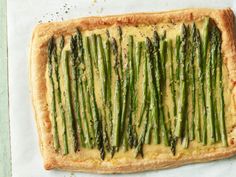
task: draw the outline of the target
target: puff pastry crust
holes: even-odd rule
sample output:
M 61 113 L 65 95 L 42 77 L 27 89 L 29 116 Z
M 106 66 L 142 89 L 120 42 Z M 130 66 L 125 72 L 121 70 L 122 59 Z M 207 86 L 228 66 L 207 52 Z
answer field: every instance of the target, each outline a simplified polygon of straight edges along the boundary
M 55 152 L 53 147 L 51 129 L 51 125 L 49 117 L 48 105 L 46 97 L 47 88 L 45 75 L 47 62 L 47 45 L 48 39 L 52 36 L 73 34 L 78 26 L 82 30 L 89 30 L 107 27 L 114 25 L 136 25 L 143 24 L 147 25 L 156 24 L 160 22 L 170 22 L 174 23 L 181 22 L 188 22 L 196 20 L 204 16 L 208 16 L 214 20 L 222 33 L 222 51 L 224 64 L 226 65 L 231 89 L 231 115 L 230 119 L 236 119 L 236 89 L 235 85 L 236 81 L 236 41 L 234 19 L 234 15 L 231 9 L 189 9 L 156 13 L 142 13 L 121 15 L 117 16 L 95 17 L 91 17 L 71 20 L 63 22 L 56 22 L 40 24 L 36 27 L 33 33 L 31 42 L 29 58 L 29 68 L 31 92 L 34 112 L 39 138 L 40 147 L 44 162 L 45 169 L 51 169 L 55 168 L 73 171 L 80 171 L 98 173 L 126 173 L 175 167 L 190 163 L 203 162 L 230 157 L 236 153 L 236 131 L 234 126 L 227 130 L 229 147 L 211 146 L 201 149 L 192 151 L 191 149 L 178 151 L 179 152 L 175 157 L 168 151 L 162 151 L 159 155 L 153 154 L 146 157 L 137 159 L 133 157 L 127 152 L 127 156 L 118 156 L 112 159 L 105 159 L 103 162 L 99 157 L 97 150 L 91 150 L 89 153 L 82 150 L 76 153 L 64 156 Z

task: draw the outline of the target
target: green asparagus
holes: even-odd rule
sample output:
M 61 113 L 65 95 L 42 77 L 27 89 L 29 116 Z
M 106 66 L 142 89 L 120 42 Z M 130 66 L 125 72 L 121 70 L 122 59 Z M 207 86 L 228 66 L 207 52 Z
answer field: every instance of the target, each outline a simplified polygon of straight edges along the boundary
M 78 127 L 79 134 L 80 144 L 82 147 L 86 144 L 84 144 L 85 139 L 83 130 L 81 118 L 80 111 L 79 99 L 78 92 L 77 72 L 78 62 L 78 57 L 77 40 L 77 36 L 71 36 L 70 42 L 71 52 L 71 60 L 70 60 L 72 68 L 72 91 L 74 107 L 73 106 L 75 113 L 75 117 L 77 117 Z
M 105 150 L 104 150 L 102 124 L 101 119 L 99 116 L 99 111 L 97 105 L 94 88 L 93 72 L 91 55 L 90 50 L 90 46 L 89 39 L 87 36 L 85 39 L 84 49 L 85 48 L 86 63 L 86 67 L 88 70 L 87 74 L 88 80 L 88 84 L 89 88 L 88 90 L 90 94 L 92 111 L 93 116 L 93 120 L 95 133 L 96 145 L 100 152 L 100 156 L 103 161 L 105 157 Z
M 196 62 L 197 68 L 196 66 L 196 70 L 194 66 L 193 67 L 195 74 L 191 77 L 194 79 L 193 81 L 193 85 L 195 80 L 196 83 L 199 82 L 200 84 L 200 86 L 196 89 L 196 94 L 195 94 L 197 98 L 195 98 L 195 101 L 199 99 L 201 100 L 199 104 L 199 100 L 196 105 L 196 103 L 192 104 L 194 105 L 195 104 L 197 112 L 196 111 L 195 124 L 195 129 L 196 133 L 195 133 L 197 141 L 200 142 L 202 141 L 201 124 L 201 110 L 203 107 L 203 117 L 205 120 L 205 99 L 204 92 L 201 91 L 204 91 L 202 83 L 202 78 L 201 55 L 200 51 L 201 47 L 201 44 L 199 30 L 198 31 L 194 22 L 192 28 L 193 52 L 192 56 L 192 60 L 193 64 L 194 62 L 195 57 L 197 61 Z M 197 77 L 196 81 L 195 78 L 195 77 Z M 204 105 L 201 105 L 202 104 Z
M 76 134 L 75 122 L 72 109 L 72 101 L 70 89 L 71 89 L 70 83 L 69 70 L 69 60 L 68 62 L 70 55 L 70 51 L 67 50 L 62 53 L 62 55 L 63 63 L 62 63 L 64 74 L 65 91 L 66 105 L 68 113 L 68 123 L 67 121 L 68 127 L 68 131 L 70 134 L 70 138 L 72 142 L 72 148 L 75 153 L 77 151 L 79 146 L 78 145 L 77 132 Z
M 203 62 L 202 60 L 203 66 L 202 65 L 203 69 L 204 73 L 206 69 L 207 53 L 208 49 L 209 37 L 209 29 L 210 21 L 209 17 L 205 17 L 204 21 L 203 32 L 203 37 L 202 42 L 203 40 L 202 50 Z
M 180 37 L 178 34 L 176 37 L 176 42 L 175 47 L 176 45 L 175 50 L 175 54 L 176 64 L 177 62 L 176 67 L 176 79 L 178 82 L 179 84 L 180 72 L 180 62 L 179 57 L 180 43 Z
M 82 35 L 79 29 L 77 29 L 77 34 L 76 32 L 77 38 L 77 42 L 78 54 L 79 62 L 78 71 L 79 85 L 80 97 L 82 109 L 82 117 L 83 121 L 85 124 L 85 130 L 87 133 L 89 129 L 89 135 L 86 135 L 86 141 L 88 145 L 86 146 L 90 146 L 93 147 L 94 141 L 93 143 L 94 137 L 94 131 L 92 123 L 92 112 L 89 93 L 87 90 L 88 90 L 87 76 L 86 78 L 85 69 L 84 52 Z M 86 114 L 87 110 L 89 114 L 88 115 Z M 88 139 L 89 137 L 90 139 L 90 140 Z
M 119 129 L 123 130 L 121 132 L 122 136 L 121 136 L 124 143 L 124 146 L 126 146 L 127 141 L 125 141 L 125 137 L 126 127 L 126 122 L 127 124 L 126 119 L 128 110 L 129 88 L 129 80 L 130 82 L 129 73 L 129 66 L 128 63 L 125 69 L 124 76 L 123 90 L 122 94 L 123 92 L 122 98 L 123 100 L 122 105 L 121 122 L 121 128 Z
M 212 25 L 211 32 L 210 44 L 211 48 L 210 52 L 211 60 L 211 74 L 212 84 L 211 82 L 212 90 L 212 95 L 213 117 L 214 117 L 213 122 L 215 129 L 215 141 L 219 141 L 221 137 L 220 136 L 220 130 L 218 116 L 217 111 L 218 113 L 217 100 L 217 87 L 216 83 L 217 77 L 217 61 L 218 63 L 217 56 L 217 47 L 218 43 L 217 38 L 217 27 L 214 25 Z
M 173 114 L 175 118 L 177 114 L 176 100 L 176 96 L 175 83 L 175 79 L 174 66 L 173 55 L 172 40 L 168 40 L 168 48 L 167 46 L 168 52 L 167 51 L 168 55 L 168 59 L 169 58 L 171 63 L 170 64 L 170 84 L 172 97 L 173 107 Z
M 175 135 L 176 137 L 180 137 L 183 135 L 183 131 L 184 127 L 183 128 L 184 122 L 185 106 L 186 100 L 186 96 L 185 94 L 186 90 L 185 71 L 186 50 L 187 36 L 187 30 L 185 25 L 183 23 L 182 28 L 182 30 L 180 38 L 181 43 L 180 46 L 179 56 L 180 62 L 180 90 L 178 106 L 177 118 L 175 130 Z
M 111 99 L 112 95 L 112 70 L 111 53 L 111 48 L 110 41 L 108 38 L 106 41 L 105 48 L 105 52 L 107 68 L 107 82 L 106 86 L 107 92 L 107 101 L 108 113 L 107 118 L 108 132 L 108 136 L 111 137 L 112 131 L 112 97 Z
M 68 142 L 67 137 L 66 124 L 65 111 L 62 103 L 61 86 L 60 87 L 61 82 L 60 81 L 59 66 L 61 62 L 61 54 L 64 47 L 64 36 L 62 36 L 60 40 L 60 45 L 58 49 L 57 47 L 57 54 L 54 54 L 53 57 L 54 67 L 56 78 L 56 82 L 57 86 L 56 93 L 59 106 L 59 110 L 62 121 L 62 130 L 63 144 L 64 150 L 63 148 L 63 153 L 64 155 L 68 154 Z
M 142 105 L 140 113 L 140 117 L 139 119 L 138 126 L 140 127 L 144 114 L 145 111 L 147 107 L 146 106 L 147 93 L 148 87 L 147 88 L 148 84 L 147 86 L 148 80 L 147 64 L 147 60 L 145 58 L 143 66 L 143 76 L 144 76 L 142 84 L 142 92 L 143 90 L 142 99 L 143 97 L 142 101 Z
M 52 124 L 53 130 L 52 128 L 53 134 L 53 139 L 54 147 L 56 151 L 59 150 L 60 147 L 58 134 L 57 119 L 56 105 L 55 94 L 55 89 L 53 75 L 53 64 L 52 59 L 54 54 L 53 54 L 55 50 L 54 37 L 51 37 L 48 43 L 48 72 L 50 84 L 50 94 L 52 99 L 51 100 L 51 118 Z
M 190 71 L 191 89 L 192 110 L 192 114 L 190 125 L 190 134 L 189 136 L 190 140 L 194 140 L 195 138 L 195 127 L 196 115 L 195 117 L 196 109 L 196 94 L 195 73 L 195 55 L 196 57 L 195 52 L 194 39 L 196 35 L 196 27 L 194 23 L 191 28 L 191 46 L 190 53 L 191 51 L 190 65 L 191 63 Z
M 166 76 L 166 69 L 162 67 L 165 67 L 166 59 L 166 55 L 162 53 L 165 52 L 166 52 L 166 42 L 160 42 L 158 38 L 158 35 L 156 31 L 154 31 L 154 43 L 153 41 L 154 47 L 154 66 L 155 74 L 154 76 L 156 77 L 154 81 L 155 83 L 156 81 L 157 95 L 157 103 L 159 111 L 159 115 L 161 128 L 165 146 L 169 146 L 169 142 L 168 131 L 166 126 L 165 117 L 165 112 L 163 104 L 163 98 L 165 90 Z M 160 46 L 158 44 L 159 41 L 160 45 Z M 159 49 L 159 53 L 158 50 L 158 48 Z M 159 48 L 157 47 L 160 47 L 160 49 Z
M 137 158 L 138 153 L 139 155 L 140 153 L 143 158 L 143 146 L 145 139 L 145 138 L 147 131 L 148 127 L 149 115 L 148 116 L 149 112 L 149 104 L 151 103 L 147 102 L 147 104 L 144 115 L 144 120 L 145 118 L 142 130 L 140 136 L 139 134 L 139 138 L 138 143 L 136 147 L 136 151 L 135 155 Z
M 97 38 L 98 54 L 98 62 L 99 72 L 101 83 L 101 90 L 103 102 L 104 105 L 108 104 L 106 103 L 107 101 L 107 88 L 106 90 L 107 82 L 107 71 L 105 54 L 102 41 L 101 35 L 98 35 Z
M 202 133 L 202 141 L 205 146 L 207 142 L 207 121 L 206 112 L 207 114 L 206 108 L 205 93 L 204 86 L 204 82 L 203 65 L 201 51 L 201 44 L 200 33 L 198 29 L 197 31 L 195 40 L 196 52 L 197 63 L 198 77 L 199 89 L 198 96 L 201 100 L 201 114 L 203 123 L 201 124 L 203 125 L 202 130 L 203 128 L 201 135 Z
M 158 122 L 159 116 L 159 107 L 157 103 L 158 103 L 158 98 L 157 89 L 155 83 L 156 83 L 155 81 L 154 68 L 152 56 L 153 48 L 151 41 L 149 38 L 146 38 L 146 57 L 145 57 L 147 61 L 148 71 L 148 79 L 150 90 L 151 101 L 150 106 L 153 122 L 154 134 L 154 143 L 157 144 L 160 142 L 159 135 L 159 126 Z
M 228 146 L 227 137 L 226 127 L 225 122 L 225 113 L 224 96 L 223 79 L 223 60 L 221 52 L 221 45 L 222 41 L 221 37 L 221 33 L 218 28 L 216 31 L 217 41 L 217 59 L 218 63 L 217 68 L 218 72 L 219 80 L 218 79 L 219 85 L 218 94 L 220 95 L 219 100 L 219 115 L 218 113 L 220 129 L 221 136 L 221 140 L 224 146 Z
M 134 138 L 133 123 L 134 101 L 134 91 L 135 87 L 134 72 L 134 63 L 133 46 L 133 36 L 130 35 L 128 38 L 128 56 L 129 74 L 129 106 L 128 121 L 128 125 L 127 129 L 128 133 L 128 143 L 130 148 L 132 148 L 134 146 L 133 141 L 134 143 Z
M 112 146 L 115 147 L 119 147 L 120 141 L 119 142 L 120 138 L 119 136 L 120 132 L 121 112 L 121 85 L 119 68 L 118 53 L 118 49 L 117 44 L 115 38 L 112 38 L 112 50 L 115 57 L 114 62 L 115 62 L 114 67 L 115 72 L 116 76 L 115 90 L 114 101 L 113 119 L 113 132 L 112 139 L 113 137 Z
M 98 49 L 96 43 L 97 45 L 97 38 L 96 34 L 92 34 L 90 38 L 91 44 L 91 49 L 92 57 L 94 64 L 95 67 L 98 68 Z
M 139 74 L 139 70 L 141 61 L 142 53 L 142 42 L 140 41 L 136 43 L 136 48 L 135 52 L 136 58 L 136 68 L 137 76 Z
M 212 28 L 211 32 L 210 45 L 211 46 L 210 50 L 210 54 L 206 62 L 207 62 L 206 69 L 206 92 L 207 98 L 206 102 L 207 106 L 207 116 L 208 120 L 207 120 L 209 123 L 210 143 L 214 143 L 215 141 L 215 131 L 214 118 L 215 120 L 214 113 L 213 99 L 212 96 L 213 96 L 212 89 L 213 88 L 212 85 L 214 78 L 212 78 L 212 73 L 214 70 L 214 66 L 212 65 L 212 61 L 214 62 L 216 58 L 216 39 L 215 28 Z
M 123 52 L 122 48 L 123 38 L 123 34 L 122 29 L 119 25 L 117 29 L 119 40 L 119 46 L 118 50 L 119 54 L 119 59 L 120 73 L 121 80 L 123 83 L 123 77 L 124 79 L 123 75 L 124 77 L 123 68 L 123 57 L 122 52 Z

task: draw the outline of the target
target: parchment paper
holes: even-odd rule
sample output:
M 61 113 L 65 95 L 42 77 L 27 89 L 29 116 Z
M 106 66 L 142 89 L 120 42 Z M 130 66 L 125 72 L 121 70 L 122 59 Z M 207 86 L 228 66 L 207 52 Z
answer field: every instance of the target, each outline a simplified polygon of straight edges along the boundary
M 39 22 L 54 21 L 61 21 L 62 19 L 79 18 L 77 17 L 96 15 L 96 16 L 138 12 L 151 12 L 192 7 L 218 7 L 216 8 L 231 7 L 236 11 L 236 1 L 230 0 L 141 0 L 98 0 L 96 1 L 86 0 L 8 0 L 8 41 L 9 63 L 9 82 L 10 104 L 11 140 L 12 162 L 12 171 L 13 177 L 51 177 L 92 176 L 99 176 L 94 174 L 75 173 L 56 171 L 47 171 L 43 169 L 42 159 L 39 151 L 38 138 L 36 131 L 29 92 L 28 69 L 28 49 L 32 31 L 34 26 Z M 189 165 L 173 169 L 140 173 L 121 175 L 119 176 L 131 176 L 136 177 L 140 176 L 173 177 L 181 176 L 182 177 L 210 177 L 223 176 L 232 177 L 236 176 L 236 157 L 233 158 L 202 164 Z

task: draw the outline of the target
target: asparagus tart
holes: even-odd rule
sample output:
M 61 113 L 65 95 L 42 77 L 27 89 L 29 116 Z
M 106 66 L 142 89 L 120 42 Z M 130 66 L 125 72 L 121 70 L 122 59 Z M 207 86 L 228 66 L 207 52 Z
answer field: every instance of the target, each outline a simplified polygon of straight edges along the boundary
M 61 22 L 52 22 L 38 25 L 33 32 L 30 53 L 30 76 L 31 90 L 41 152 L 43 157 L 45 169 L 59 169 L 99 173 L 124 173 L 175 167 L 190 163 L 202 162 L 230 157 L 236 153 L 236 104 L 234 83 L 236 83 L 236 50 L 234 16 L 231 9 L 187 9 L 183 10 L 155 13 L 143 13 L 101 17 L 91 17 Z

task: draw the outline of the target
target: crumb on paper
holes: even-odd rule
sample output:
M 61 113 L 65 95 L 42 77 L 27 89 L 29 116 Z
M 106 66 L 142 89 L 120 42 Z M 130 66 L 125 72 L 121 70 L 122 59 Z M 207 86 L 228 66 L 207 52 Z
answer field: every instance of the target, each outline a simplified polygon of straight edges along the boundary
M 70 174 L 70 177 L 75 177 L 75 175 L 72 171 Z
M 58 21 L 62 21 L 64 20 L 64 16 L 69 14 L 72 9 L 78 7 L 75 5 L 71 5 L 67 3 L 65 3 L 58 9 L 60 10 L 55 10 L 57 11 L 51 13 L 47 12 L 41 17 L 40 18 L 36 18 L 36 20 L 39 22 L 37 23 L 49 22 Z
M 96 11 L 99 15 L 100 14 L 103 12 L 104 8 L 102 7 Z
M 64 177 L 76 177 L 75 174 L 76 173 L 71 172 L 69 173 L 67 174 L 69 175 L 64 175 Z

